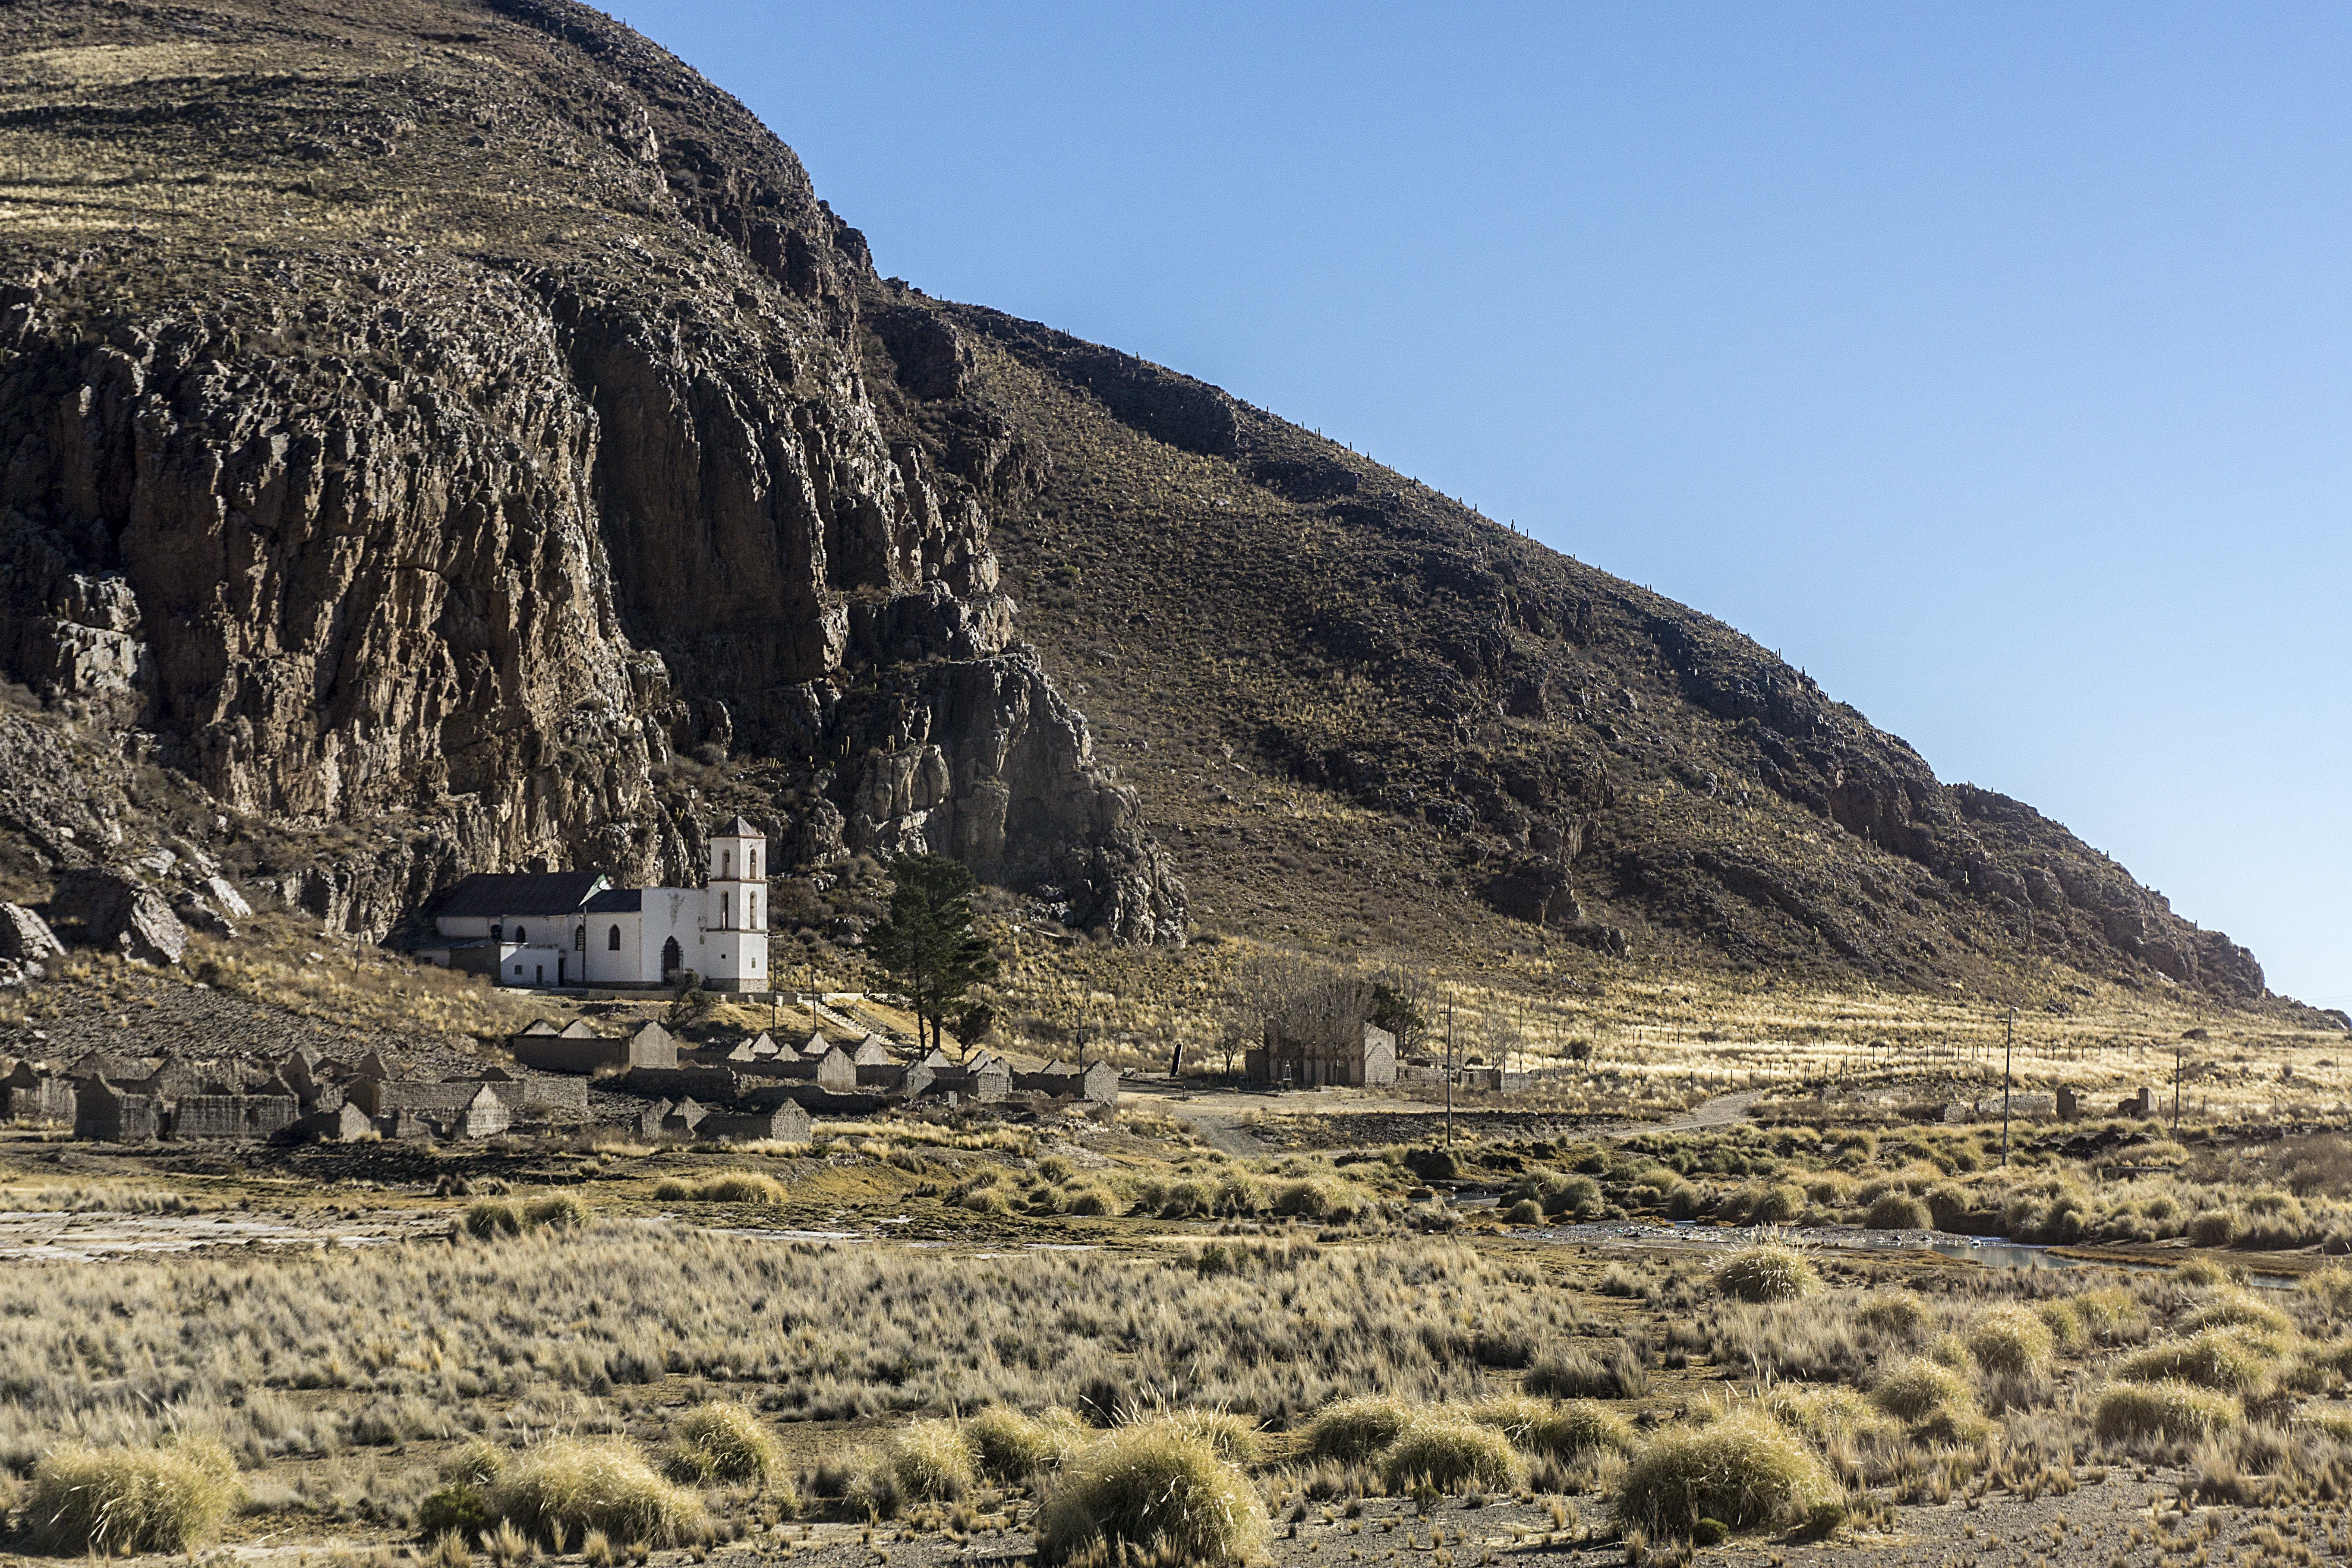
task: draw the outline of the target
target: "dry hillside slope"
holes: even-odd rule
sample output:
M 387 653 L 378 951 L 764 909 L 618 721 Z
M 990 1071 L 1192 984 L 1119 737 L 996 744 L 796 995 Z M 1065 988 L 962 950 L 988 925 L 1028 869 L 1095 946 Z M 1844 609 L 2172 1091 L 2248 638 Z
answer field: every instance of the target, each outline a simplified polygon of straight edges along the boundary
M 748 809 L 772 826 L 785 873 L 922 846 L 951 852 L 1065 920 L 1130 942 L 1178 943 L 1192 922 L 1321 944 L 1770 967 L 1918 987 L 2079 973 L 2254 1004 L 2267 997 L 2256 962 L 2022 804 L 1937 780 L 1919 756 L 1728 627 L 1547 550 L 1340 447 L 1156 365 L 877 277 L 861 235 L 818 199 L 794 155 L 732 99 L 608 16 L 564 0 L 191 0 L 164 7 L 57 5 L 0 11 L 0 673 L 42 700 L 13 726 L 28 755 L 107 757 L 105 785 L 248 868 L 297 908 L 382 939 L 462 870 L 573 862 L 638 879 L 689 876 L 710 809 Z M 0 787 L 16 879 L 139 848 L 58 830 L 57 787 Z

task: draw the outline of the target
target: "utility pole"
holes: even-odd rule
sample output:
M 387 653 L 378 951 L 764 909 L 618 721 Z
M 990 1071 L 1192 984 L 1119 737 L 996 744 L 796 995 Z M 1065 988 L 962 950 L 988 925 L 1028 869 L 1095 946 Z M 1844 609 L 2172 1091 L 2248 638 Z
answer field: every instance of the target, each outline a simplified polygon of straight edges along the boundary
M 1444 1133 L 1446 1146 L 1450 1149 L 1453 1142 L 1453 1110 L 1454 1058 L 1454 1005 L 1453 996 L 1449 994 L 1447 1010 L 1447 1041 L 1445 1087 L 1445 1116 Z
M 2005 1169 L 2009 1162 L 2010 1147 L 2011 1090 L 2011 1068 L 2013 1048 L 2015 1010 L 2012 1006 L 2008 1012 L 2004 1052 L 2004 1079 L 2001 1163 Z

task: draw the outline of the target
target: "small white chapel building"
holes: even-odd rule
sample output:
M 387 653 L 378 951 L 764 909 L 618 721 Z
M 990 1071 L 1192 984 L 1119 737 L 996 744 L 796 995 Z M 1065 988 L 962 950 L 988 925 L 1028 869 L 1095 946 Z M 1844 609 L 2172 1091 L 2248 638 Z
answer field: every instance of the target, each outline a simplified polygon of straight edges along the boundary
M 738 816 L 711 838 L 706 887 L 615 889 L 603 874 L 592 872 L 476 874 L 460 880 L 433 909 L 436 939 L 419 946 L 418 955 L 440 965 L 491 975 L 499 984 L 527 987 L 667 987 L 682 972 L 692 971 L 707 989 L 736 992 L 769 989 L 764 836 Z

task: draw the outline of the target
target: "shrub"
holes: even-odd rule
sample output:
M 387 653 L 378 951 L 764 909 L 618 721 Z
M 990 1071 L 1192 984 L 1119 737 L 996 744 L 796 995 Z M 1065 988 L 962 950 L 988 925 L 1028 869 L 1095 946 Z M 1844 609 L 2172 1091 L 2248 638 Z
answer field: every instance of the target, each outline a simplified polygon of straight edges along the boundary
M 1864 1297 L 1853 1310 L 1853 1320 L 1860 1325 L 1889 1335 L 1915 1336 L 1929 1324 L 1930 1312 L 1923 1299 L 1908 1289 L 1875 1293 Z
M 2019 1376 L 2037 1375 L 2046 1370 L 2053 1355 L 2053 1335 L 2037 1314 L 2020 1307 L 2007 1306 L 1987 1311 L 1968 1327 L 1967 1345 L 1979 1365 L 1990 1372 Z
M 1973 1400 L 1967 1382 L 1953 1369 L 1924 1358 L 1913 1358 L 1883 1378 L 1870 1394 L 1871 1403 L 1886 1414 L 1906 1423 L 1916 1424 L 1941 1418 L 1958 1419 L 1971 1408 Z
M 2352 1267 L 2335 1263 L 2315 1271 L 2301 1279 L 2298 1289 L 2322 1304 L 2329 1312 L 2340 1314 L 2352 1308 Z
M 1837 1490 L 1822 1463 L 1803 1443 L 1761 1412 L 1743 1409 L 1700 1427 L 1667 1427 L 1650 1439 L 1629 1464 L 1616 1493 L 1618 1517 L 1623 1523 L 1686 1535 L 1701 1519 L 1716 1519 L 1736 1528 L 1804 1513 L 1817 1504 L 1834 1500 Z
M 1085 1216 L 1104 1216 L 1118 1214 L 1119 1205 L 1118 1198 L 1108 1188 L 1098 1184 L 1083 1184 L 1064 1190 L 1058 1200 L 1058 1205 L 1065 1214 Z
M 2173 1279 L 2179 1283 L 2193 1287 L 2205 1288 L 2232 1283 L 2242 1277 L 2241 1272 L 2226 1267 L 2210 1258 L 2197 1258 L 2175 1269 Z
M 484 1528 L 490 1521 L 489 1504 L 478 1486 L 464 1482 L 450 1482 L 429 1493 L 417 1509 L 417 1533 L 427 1538 L 437 1538 L 451 1531 L 467 1536 Z
M 1635 1446 L 1631 1424 L 1603 1404 L 1580 1399 L 1555 1404 L 1524 1397 L 1501 1397 L 1482 1402 L 1467 1410 L 1469 1419 L 1501 1431 L 1514 1446 L 1532 1454 L 1568 1458 L 1593 1451 L 1631 1453 Z
M 2095 1427 L 2101 1439 L 2115 1441 L 2155 1437 L 2174 1438 L 2200 1436 L 2233 1426 L 2240 1413 L 2233 1398 L 2176 1380 L 2154 1382 L 2112 1384 L 2101 1392 L 2095 1405 Z
M 533 1227 L 571 1228 L 584 1226 L 591 1219 L 591 1212 L 584 1201 L 572 1194 L 552 1194 L 530 1201 L 522 1209 L 523 1225 Z
M 1702 1194 L 1696 1185 L 1687 1182 L 1680 1182 L 1666 1190 L 1663 1199 L 1663 1206 L 1668 1217 L 1676 1220 L 1686 1220 L 1697 1216 L 1703 1204 Z
M 1708 1278 L 1717 1290 L 1732 1299 L 1753 1303 L 1765 1303 L 1790 1300 L 1808 1295 L 1819 1289 L 1820 1279 L 1810 1263 L 1793 1248 L 1780 1243 L 1759 1243 L 1732 1253 L 1717 1265 Z
M 504 1453 L 479 1437 L 469 1438 L 440 1468 L 440 1478 L 444 1482 L 481 1487 L 495 1479 L 504 1466 Z
M 1014 1484 L 1054 1468 L 1085 1436 L 1084 1425 L 1071 1413 L 1055 1407 L 1034 1419 L 1003 1405 L 993 1405 L 965 1422 L 962 1436 L 980 1476 L 1000 1485 Z
M 2238 1290 L 2218 1296 L 2200 1306 L 2181 1323 L 2184 1329 L 2192 1332 L 2210 1328 L 2231 1327 L 2250 1328 L 2269 1334 L 2284 1336 L 2292 1332 L 2292 1324 L 2284 1313 L 2266 1303 Z
M 698 1184 L 695 1196 L 701 1201 L 716 1203 L 772 1205 L 783 1202 L 787 1194 L 783 1185 L 772 1178 L 757 1173 L 736 1171 L 719 1173 Z
M 1521 1199 L 1512 1205 L 1503 1216 L 1507 1224 L 1521 1226 L 1534 1226 L 1542 1224 L 1545 1216 L 1540 1205 L 1534 1199 Z
M 520 1214 L 513 1204 L 499 1199 L 477 1200 L 467 1210 L 462 1222 L 467 1232 L 478 1239 L 490 1240 L 520 1234 L 521 1227 Z
M 1239 1468 L 1220 1458 L 1202 1437 L 1165 1423 L 1150 1423 L 1116 1430 L 1071 1459 L 1038 1510 L 1036 1531 L 1038 1555 L 1046 1564 L 1138 1546 L 1158 1558 L 1203 1564 L 1240 1563 L 1262 1553 L 1269 1533 L 1264 1506 L 1255 1489 Z
M 29 1532 L 52 1549 L 68 1553 L 185 1552 L 209 1540 L 227 1515 L 240 1490 L 235 1465 L 226 1451 L 210 1443 L 192 1442 L 164 1448 L 61 1447 L 44 1456 L 36 1467 L 25 1516 Z
M 2071 1351 L 2082 1348 L 2087 1341 L 2084 1323 L 2069 1301 L 2063 1299 L 2050 1299 L 2037 1303 L 2033 1309 L 2034 1314 L 2049 1331 L 2058 1348 Z
M 2117 1368 L 2117 1376 L 2127 1383 L 2151 1384 L 2176 1380 L 2205 1388 L 2229 1393 L 2242 1393 L 2260 1387 L 2267 1376 L 2268 1364 L 2275 1356 L 2274 1347 L 2241 1338 L 2227 1331 L 2209 1330 L 2187 1338 L 2160 1341 L 2126 1358 Z
M 1450 1494 L 1475 1486 L 1490 1489 L 1509 1489 L 1517 1484 L 1517 1467 L 1508 1440 L 1497 1430 L 1471 1422 L 1448 1419 L 1426 1413 L 1413 1420 L 1381 1457 L 1383 1481 L 1394 1492 L 1423 1483 Z
M 1401 1401 L 1386 1395 L 1365 1395 L 1341 1401 L 1323 1410 L 1307 1427 L 1307 1449 L 1312 1456 L 1349 1465 L 1365 1460 L 1385 1449 L 1399 1437 L 1412 1421 L 1412 1410 Z
M 903 1495 L 919 1500 L 956 1501 L 972 1489 L 975 1479 L 971 1455 L 956 1423 L 941 1420 L 917 1422 L 898 1435 L 888 1447 L 889 1468 Z
M 1523 1383 L 1527 1394 L 1551 1398 L 1639 1398 L 1647 1393 L 1649 1379 L 1645 1366 L 1630 1342 L 1619 1341 L 1606 1367 L 1579 1351 L 1555 1352 L 1537 1358 L 1529 1367 Z
M 2242 1228 L 2237 1215 L 2226 1210 L 2205 1210 L 2194 1215 L 2189 1223 L 2187 1233 L 2192 1242 L 2199 1247 L 2225 1247 L 2237 1238 Z
M 592 1528 L 621 1542 L 672 1542 L 702 1522 L 702 1509 L 693 1495 L 660 1477 L 641 1452 L 625 1441 L 556 1438 L 509 1458 L 488 1495 L 492 1511 L 538 1541 L 577 1540 Z
M 681 1419 L 674 1427 L 674 1440 L 664 1467 L 670 1479 L 680 1483 L 719 1481 L 743 1483 L 763 1480 L 775 1470 L 779 1456 L 776 1439 L 751 1411 L 740 1404 L 719 1400 L 702 1405 Z
M 1926 1202 L 1906 1192 L 1891 1191 L 1881 1195 L 1870 1205 L 1865 1216 L 1865 1224 L 1872 1228 L 1896 1230 L 1909 1229 L 1921 1230 L 1933 1228 L 1933 1219 Z
M 1165 1417 L 1167 1426 L 1206 1441 L 1220 1458 L 1245 1468 L 1256 1464 L 1261 1455 L 1261 1440 L 1258 1426 L 1243 1416 L 1225 1411 L 1183 1410 Z
M 1758 1405 L 1780 1425 L 1821 1447 L 1837 1437 L 1885 1427 L 1885 1417 L 1864 1397 L 1849 1389 L 1835 1386 L 1811 1387 L 1780 1385 L 1759 1398 Z
M 2084 1292 L 2064 1300 L 2064 1303 L 2079 1321 L 2088 1338 L 2103 1342 L 2136 1321 L 2141 1304 L 2127 1288 L 2116 1286 Z

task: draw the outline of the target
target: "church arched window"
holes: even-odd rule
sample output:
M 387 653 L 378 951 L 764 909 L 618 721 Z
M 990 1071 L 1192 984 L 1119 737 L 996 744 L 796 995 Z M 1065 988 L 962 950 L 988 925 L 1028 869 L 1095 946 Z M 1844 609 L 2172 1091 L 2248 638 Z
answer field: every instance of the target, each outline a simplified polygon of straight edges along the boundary
M 574 943 L 575 951 L 585 951 L 585 925 L 575 929 L 575 940 Z
M 513 940 L 518 943 L 527 942 L 527 933 L 525 928 L 519 923 L 515 929 Z
M 755 880 L 759 879 L 758 861 L 759 851 L 755 848 L 747 850 L 747 879 Z
M 747 893 L 747 925 L 754 929 L 759 926 L 759 896 L 757 891 Z
M 720 901 L 721 929 L 727 928 L 730 923 L 730 895 L 722 892 Z
M 622 950 L 622 939 L 621 931 L 616 923 L 610 927 L 608 934 L 607 951 L 616 952 Z
M 722 851 L 722 866 L 721 876 L 722 879 L 731 879 L 731 851 Z
M 489 929 L 489 937 L 494 943 L 502 942 L 504 938 L 502 925 L 493 923 Z

